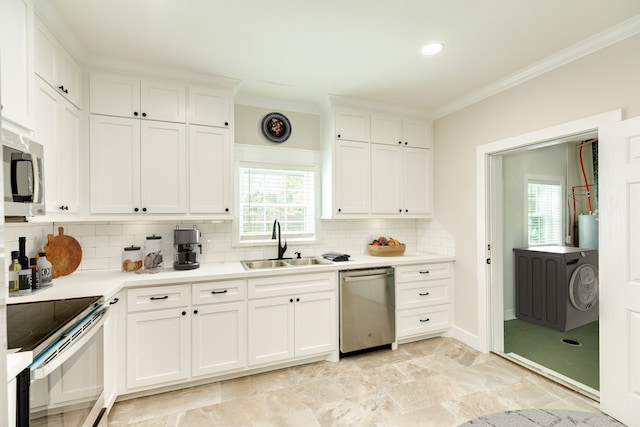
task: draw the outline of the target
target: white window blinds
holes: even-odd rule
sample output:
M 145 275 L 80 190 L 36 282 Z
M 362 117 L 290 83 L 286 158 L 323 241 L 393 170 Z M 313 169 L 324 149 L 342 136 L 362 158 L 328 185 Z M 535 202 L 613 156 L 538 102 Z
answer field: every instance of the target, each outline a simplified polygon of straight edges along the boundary
M 528 243 L 530 246 L 541 245 L 562 245 L 562 185 L 559 183 L 537 182 L 529 179 L 527 186 L 527 208 L 528 230 Z
M 247 167 L 240 166 L 239 171 L 239 238 L 241 242 L 271 240 L 273 224 L 276 219 L 280 222 L 282 236 L 290 240 L 299 239 L 315 239 L 315 173 L 311 171 L 299 170 L 289 170 Z

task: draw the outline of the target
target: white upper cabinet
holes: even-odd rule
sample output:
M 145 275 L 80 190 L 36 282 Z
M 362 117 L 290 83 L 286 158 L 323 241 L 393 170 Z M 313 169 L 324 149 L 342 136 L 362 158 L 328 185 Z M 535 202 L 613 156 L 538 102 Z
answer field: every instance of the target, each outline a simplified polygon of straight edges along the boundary
M 368 112 L 356 109 L 342 107 L 338 107 L 334 109 L 335 119 L 335 139 L 352 141 L 369 142 L 370 138 L 370 116 Z
M 157 80 L 141 80 L 139 77 L 114 73 L 92 72 L 90 76 L 90 113 L 96 114 L 152 120 L 183 123 L 186 121 L 186 86 L 178 82 Z
M 431 122 L 417 118 L 405 118 L 391 114 L 381 113 L 371 113 L 371 142 L 376 143 L 394 145 L 401 145 L 420 148 L 433 148 Z
M 189 212 L 193 214 L 213 214 L 224 217 L 230 217 L 233 211 L 233 145 L 229 130 L 215 127 L 189 125 Z
M 33 4 L 31 0 L 0 0 L 0 51 L 2 55 L 0 66 L 1 85 L 0 90 L 2 97 L 2 115 L 4 119 L 26 129 L 33 129 L 33 110 L 32 106 L 34 95 L 34 87 L 33 58 L 34 53 L 33 42 L 33 29 L 34 21 Z
M 188 91 L 188 122 L 192 124 L 228 128 L 232 127 L 233 113 L 233 92 L 227 89 L 199 86 L 189 86 Z
M 56 90 L 64 97 L 76 106 L 81 107 L 81 71 L 79 65 L 49 31 L 40 20 L 36 19 L 35 40 L 35 71 L 39 76 Z

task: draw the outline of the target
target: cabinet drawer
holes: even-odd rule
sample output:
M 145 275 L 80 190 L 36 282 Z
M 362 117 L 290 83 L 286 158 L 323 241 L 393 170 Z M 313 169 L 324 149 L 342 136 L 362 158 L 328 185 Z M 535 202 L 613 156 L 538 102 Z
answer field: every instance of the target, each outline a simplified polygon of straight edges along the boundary
M 450 279 L 441 279 L 439 280 L 419 281 L 415 282 L 401 283 L 396 287 L 396 303 L 397 309 L 415 308 L 446 303 L 450 302 Z
M 246 280 L 232 280 L 228 281 L 206 282 L 193 284 L 192 289 L 191 300 L 193 305 L 216 303 L 239 301 L 246 299 Z
M 335 290 L 335 286 L 337 273 L 324 273 L 322 274 L 292 275 L 251 279 L 248 280 L 248 296 L 250 299 L 276 296 L 291 296 L 302 293 L 330 290 Z
M 406 282 L 441 279 L 450 277 L 451 273 L 451 263 L 435 263 L 431 264 L 423 264 L 395 267 L 395 279 L 397 283 Z
M 127 304 L 129 312 L 170 308 L 185 306 L 189 305 L 189 285 L 169 285 L 165 286 L 146 288 L 136 288 L 128 290 L 127 299 Z
M 444 305 L 416 309 L 402 310 L 397 312 L 397 337 L 400 338 L 445 330 L 449 328 L 451 324 L 451 306 L 448 304 Z

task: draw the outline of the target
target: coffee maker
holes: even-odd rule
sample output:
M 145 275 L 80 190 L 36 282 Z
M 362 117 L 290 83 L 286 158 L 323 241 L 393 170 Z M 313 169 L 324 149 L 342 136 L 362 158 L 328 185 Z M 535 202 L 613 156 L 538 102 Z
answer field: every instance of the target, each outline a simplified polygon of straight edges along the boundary
M 193 228 L 180 228 L 176 227 L 174 231 L 174 245 L 176 249 L 175 260 L 173 265 L 175 270 L 186 270 L 197 269 L 200 265 L 196 258 L 196 254 L 195 249 L 197 245 L 200 249 L 200 253 L 202 253 L 202 247 L 200 243 L 201 232 L 194 225 Z

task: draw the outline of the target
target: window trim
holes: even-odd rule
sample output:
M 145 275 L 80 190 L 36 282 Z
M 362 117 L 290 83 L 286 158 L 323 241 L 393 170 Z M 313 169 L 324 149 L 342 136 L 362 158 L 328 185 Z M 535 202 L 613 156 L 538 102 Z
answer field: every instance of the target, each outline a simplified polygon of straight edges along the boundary
M 239 235 L 240 226 L 239 221 L 239 167 L 260 167 L 272 169 L 288 169 L 313 171 L 315 176 L 315 219 L 315 238 L 287 238 L 287 242 L 293 242 L 297 245 L 317 244 L 321 240 L 320 229 L 321 196 L 322 190 L 321 184 L 322 180 L 321 174 L 322 152 L 313 150 L 295 149 L 278 146 L 277 149 L 246 144 L 235 144 L 234 151 L 235 156 L 234 167 L 235 199 L 236 213 L 232 222 L 231 238 L 233 247 L 268 246 L 274 245 L 274 240 L 249 241 L 241 241 Z
M 556 185 L 560 185 L 560 216 L 559 239 L 558 245 L 563 245 L 564 243 L 566 232 L 565 222 L 566 214 L 566 208 L 565 204 L 567 199 L 565 189 L 565 182 L 566 178 L 563 176 L 545 175 L 525 174 L 524 179 L 524 190 L 523 194 L 524 204 L 524 215 L 523 240 L 528 247 L 541 246 L 556 245 L 551 243 L 535 244 L 529 244 L 529 234 L 528 195 L 528 187 L 530 183 L 539 184 Z

